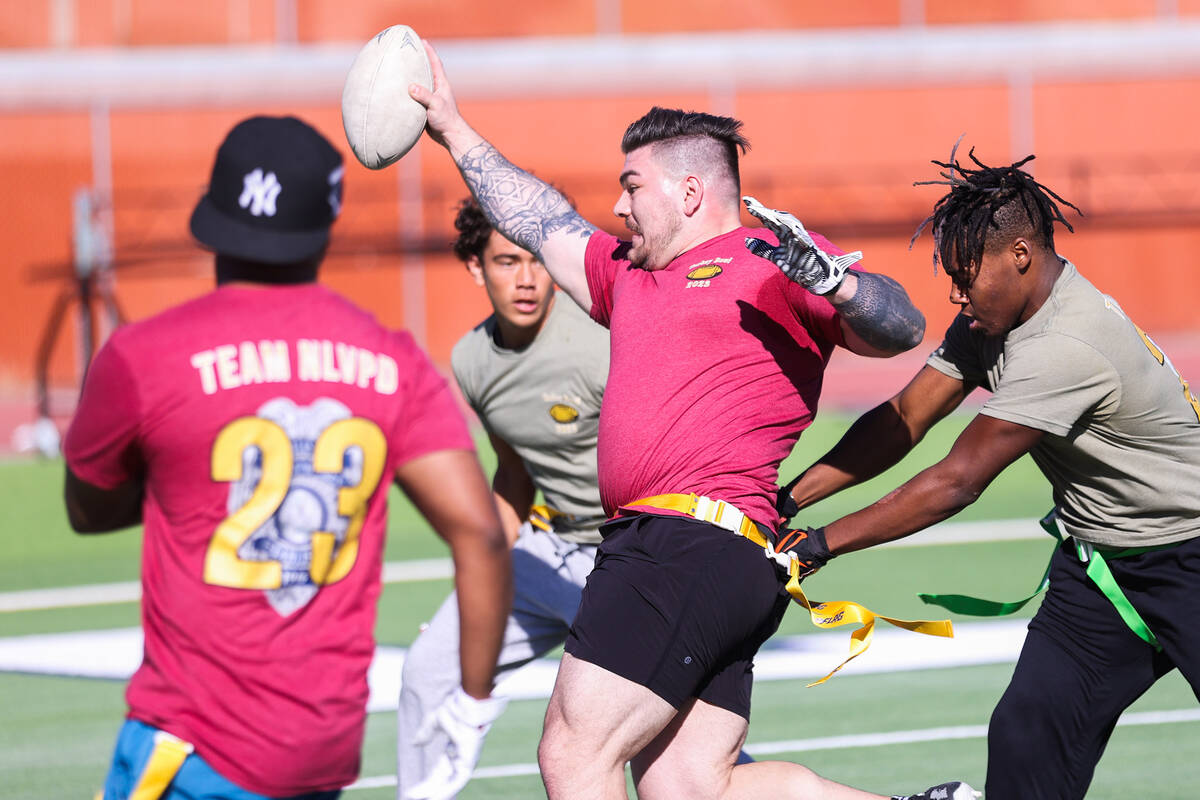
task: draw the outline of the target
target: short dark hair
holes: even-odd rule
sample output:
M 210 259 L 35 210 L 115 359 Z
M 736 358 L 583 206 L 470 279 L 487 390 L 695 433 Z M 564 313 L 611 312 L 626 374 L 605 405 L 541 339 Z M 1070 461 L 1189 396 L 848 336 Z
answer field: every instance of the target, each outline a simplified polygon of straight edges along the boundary
M 453 244 L 454 253 L 461 261 L 466 262 L 473 256 L 481 260 L 489 238 L 494 228 L 484 212 L 473 197 L 469 196 L 461 201 L 458 206 L 454 224 L 458 234 Z
M 739 148 L 743 155 L 750 147 L 748 140 L 740 133 L 743 123 L 737 119 L 700 112 L 664 108 L 655 106 L 642 117 L 629 125 L 624 134 L 621 145 L 622 153 L 627 153 L 653 143 L 688 137 L 703 137 L 713 140 L 720 145 L 726 167 L 736 181 L 739 175 Z
M 933 258 L 935 269 L 939 261 L 955 283 L 965 289 L 971 285 L 985 252 L 1005 244 L 1017 236 L 1026 235 L 1048 250 L 1054 251 L 1054 222 L 1060 223 L 1073 233 L 1073 228 L 1065 218 L 1055 201 L 1073 209 L 1082 216 L 1080 209 L 1037 181 L 1021 167 L 1034 159 L 1034 154 L 1005 167 L 990 167 L 975 157 L 973 147 L 968 155 L 977 168 L 965 167 L 956 160 L 957 142 L 951 152 L 949 162 L 931 161 L 943 169 L 942 180 L 918 181 L 913 185 L 945 185 L 951 188 L 936 204 L 932 214 L 922 222 L 910 241 L 910 248 L 927 225 L 932 227 L 935 243 Z

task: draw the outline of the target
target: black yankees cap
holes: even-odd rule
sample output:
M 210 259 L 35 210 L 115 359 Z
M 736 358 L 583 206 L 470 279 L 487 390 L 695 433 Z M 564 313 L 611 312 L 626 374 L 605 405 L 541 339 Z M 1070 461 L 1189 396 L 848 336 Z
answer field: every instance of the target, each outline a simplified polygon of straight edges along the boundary
M 303 261 L 319 254 L 328 244 L 329 230 L 340 210 L 342 200 L 343 156 L 317 131 L 299 118 L 256 116 L 236 124 L 219 147 L 206 194 L 199 201 L 191 216 L 190 230 L 198 241 L 216 252 L 252 261 L 280 264 Z

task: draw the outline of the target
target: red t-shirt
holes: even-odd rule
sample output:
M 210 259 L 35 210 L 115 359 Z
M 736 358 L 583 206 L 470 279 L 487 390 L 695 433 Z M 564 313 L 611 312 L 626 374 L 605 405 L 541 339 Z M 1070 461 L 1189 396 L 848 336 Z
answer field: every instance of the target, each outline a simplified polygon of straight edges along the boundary
M 67 464 L 80 479 L 106 489 L 136 478 L 145 482 L 142 620 L 145 638 L 144 660 L 126 690 L 130 716 L 188 740 L 218 772 L 246 789 L 272 797 L 345 787 L 358 775 L 386 521 L 388 488 L 397 465 L 436 450 L 473 448 L 472 441 L 446 384 L 407 333 L 388 331 L 370 315 L 322 286 L 310 285 L 271 288 L 225 287 L 152 318 L 117 330 L 92 363 L 65 445 Z
M 769 230 L 740 228 L 707 241 L 681 255 L 663 270 L 649 271 L 631 266 L 626 257 L 628 244 L 605 232 L 593 233 L 584 258 L 595 320 L 611 329 L 611 366 L 600 418 L 598 461 L 601 498 L 607 514 L 651 494 L 691 492 L 731 502 L 757 522 L 774 528 L 774 502 L 779 466 L 816 413 L 824 369 L 834 346 L 845 344 L 834 306 L 789 281 L 773 263 L 748 253 L 743 240 L 749 235 L 776 242 Z M 814 239 L 827 253 L 842 253 L 815 233 Z

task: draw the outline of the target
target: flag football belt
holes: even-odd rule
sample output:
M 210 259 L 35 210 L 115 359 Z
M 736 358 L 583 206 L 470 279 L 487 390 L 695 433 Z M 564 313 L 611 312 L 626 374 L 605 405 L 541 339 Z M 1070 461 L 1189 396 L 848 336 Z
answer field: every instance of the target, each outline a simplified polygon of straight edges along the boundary
M 1125 595 L 1112 574 L 1106 561 L 1173 547 L 1180 543 L 1120 549 L 1101 547 L 1075 539 L 1074 546 L 1079 561 L 1087 565 L 1086 574 L 1112 604 L 1122 619 L 1134 634 L 1158 650 L 1162 650 L 1156 637 Z M 1036 597 L 1049 586 L 1050 566 L 1049 562 L 1040 582 L 1032 594 L 1021 600 L 1006 602 L 991 601 L 963 595 L 922 593 L 917 595 L 926 603 L 942 607 L 954 613 L 977 616 L 1002 616 L 1014 613 Z M 1052 510 L 1038 522 L 1042 528 L 1061 544 L 1072 538 L 1062 532 L 1057 523 L 1056 512 Z
M 165 731 L 159 730 L 154 733 L 154 746 L 135 786 L 128 796 L 129 800 L 156 800 L 164 794 L 187 758 L 194 750 L 193 745 Z
M 794 554 L 775 552 L 773 537 L 764 533 L 755 522 L 734 506 L 723 501 L 693 494 L 672 493 L 652 496 L 626 504 L 622 507 L 648 507 L 681 513 L 698 520 L 712 524 L 741 536 L 762 547 L 767 557 L 776 562 L 788 575 L 786 589 L 795 601 L 808 610 L 812 623 L 819 628 L 830 628 L 857 622 L 862 626 L 851 633 L 850 655 L 822 678 L 808 685 L 815 686 L 825 682 L 850 661 L 869 648 L 877 619 L 909 631 L 944 637 L 953 637 L 952 625 L 949 620 L 931 621 L 920 620 L 910 621 L 882 616 L 853 601 L 810 602 L 800 587 L 799 563 Z
M 596 528 L 608 519 L 604 516 L 582 517 L 565 513 L 552 508 L 547 505 L 533 505 L 530 510 L 528 521 L 534 528 L 554 534 L 556 527 L 567 530 L 584 530 Z

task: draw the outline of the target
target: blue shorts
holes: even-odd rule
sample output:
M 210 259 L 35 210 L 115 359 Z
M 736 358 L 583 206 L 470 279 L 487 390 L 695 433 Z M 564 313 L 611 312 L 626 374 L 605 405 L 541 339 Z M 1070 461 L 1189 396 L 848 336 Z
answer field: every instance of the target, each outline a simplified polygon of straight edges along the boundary
M 125 800 L 130 797 L 143 777 L 156 745 L 155 737 L 159 730 L 136 720 L 127 720 L 120 730 L 111 766 L 105 782 L 103 800 Z M 172 778 L 164 776 L 163 782 L 167 784 L 159 797 L 172 800 L 284 800 L 280 798 L 270 798 L 241 788 L 219 774 L 201 757 L 194 752 L 187 755 Z M 340 796 L 340 789 L 293 796 L 285 800 L 332 800 Z

